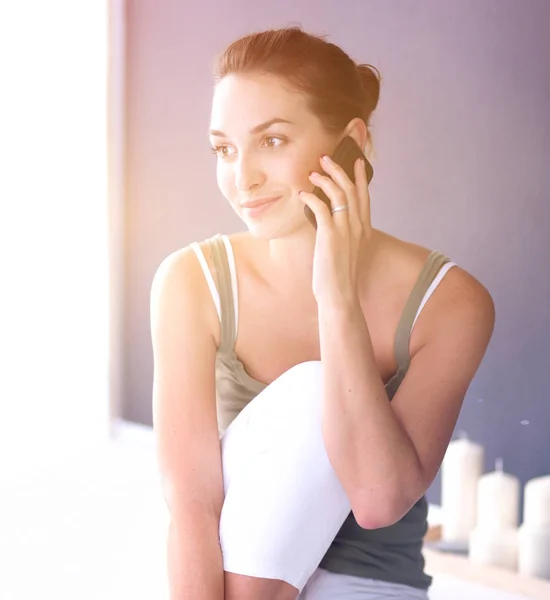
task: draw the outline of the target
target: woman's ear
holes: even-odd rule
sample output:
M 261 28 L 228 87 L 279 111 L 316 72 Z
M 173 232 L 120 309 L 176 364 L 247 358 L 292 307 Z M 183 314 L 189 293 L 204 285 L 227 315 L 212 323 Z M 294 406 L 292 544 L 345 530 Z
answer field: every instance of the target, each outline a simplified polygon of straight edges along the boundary
M 343 137 L 347 136 L 352 137 L 363 151 L 366 155 L 371 149 L 371 145 L 366 124 L 361 118 L 353 118 L 346 128 Z

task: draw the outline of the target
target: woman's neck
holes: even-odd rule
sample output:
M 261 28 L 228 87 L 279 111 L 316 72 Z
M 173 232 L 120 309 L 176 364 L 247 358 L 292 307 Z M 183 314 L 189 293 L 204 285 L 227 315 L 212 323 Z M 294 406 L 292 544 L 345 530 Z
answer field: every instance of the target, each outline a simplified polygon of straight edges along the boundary
M 313 293 L 311 288 L 313 272 L 313 265 L 315 246 L 315 231 L 312 236 L 303 234 L 270 240 L 262 240 L 254 239 L 253 243 L 254 247 L 252 258 L 256 264 L 256 268 L 262 279 L 277 293 L 282 296 L 299 293 L 302 289 L 304 294 Z M 362 272 L 360 276 L 360 287 L 362 288 L 366 285 L 376 251 L 383 237 L 381 232 L 374 230 L 369 245 L 364 249 L 360 267 Z

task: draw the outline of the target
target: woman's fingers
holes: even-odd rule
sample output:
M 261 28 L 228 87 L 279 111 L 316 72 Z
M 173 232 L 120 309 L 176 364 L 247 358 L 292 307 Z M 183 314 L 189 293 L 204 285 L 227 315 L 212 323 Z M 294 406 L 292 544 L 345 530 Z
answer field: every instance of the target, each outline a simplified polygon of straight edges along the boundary
M 371 229 L 370 195 L 368 185 L 367 175 L 365 167 L 365 163 L 363 159 L 359 159 L 354 166 L 355 170 L 355 176 L 358 205 L 358 215 L 361 222 L 366 230 Z
M 301 191 L 299 193 L 302 200 L 311 210 L 315 216 L 317 223 L 317 230 L 321 227 L 326 228 L 330 227 L 332 223 L 332 216 L 329 208 L 318 196 L 311 192 Z
M 345 191 L 332 179 L 330 177 L 324 176 L 316 172 L 310 173 L 310 180 L 326 194 L 331 203 L 331 209 L 333 209 L 344 206 L 349 207 L 345 210 L 339 210 L 332 215 L 336 223 L 349 223 L 349 214 L 350 204 L 349 199 Z

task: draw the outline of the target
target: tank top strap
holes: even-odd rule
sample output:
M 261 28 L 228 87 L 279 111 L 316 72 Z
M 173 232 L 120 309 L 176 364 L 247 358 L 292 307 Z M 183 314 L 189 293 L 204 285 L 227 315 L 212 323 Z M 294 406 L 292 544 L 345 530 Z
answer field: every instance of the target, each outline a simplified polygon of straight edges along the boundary
M 231 352 L 234 348 L 236 332 L 235 311 L 230 268 L 226 249 L 221 235 L 219 234 L 208 240 L 208 244 L 211 250 L 211 254 L 213 262 L 213 275 L 220 299 L 220 318 L 221 326 L 219 352 L 224 353 Z
M 398 367 L 398 371 L 390 383 L 390 389 L 387 390 L 390 400 L 405 376 L 409 367 L 411 358 L 409 349 L 410 343 L 410 337 L 418 310 L 428 289 L 444 264 L 451 260 L 438 251 L 432 251 L 426 260 L 409 297 L 406 303 L 396 330 L 394 349 L 395 360 Z

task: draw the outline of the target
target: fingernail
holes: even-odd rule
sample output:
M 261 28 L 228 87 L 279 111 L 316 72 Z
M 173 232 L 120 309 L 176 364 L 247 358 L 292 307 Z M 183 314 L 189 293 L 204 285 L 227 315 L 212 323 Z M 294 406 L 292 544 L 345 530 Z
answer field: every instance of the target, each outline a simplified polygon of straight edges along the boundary
M 327 154 L 321 156 L 321 160 L 322 160 L 328 163 L 330 162 L 330 158 Z

